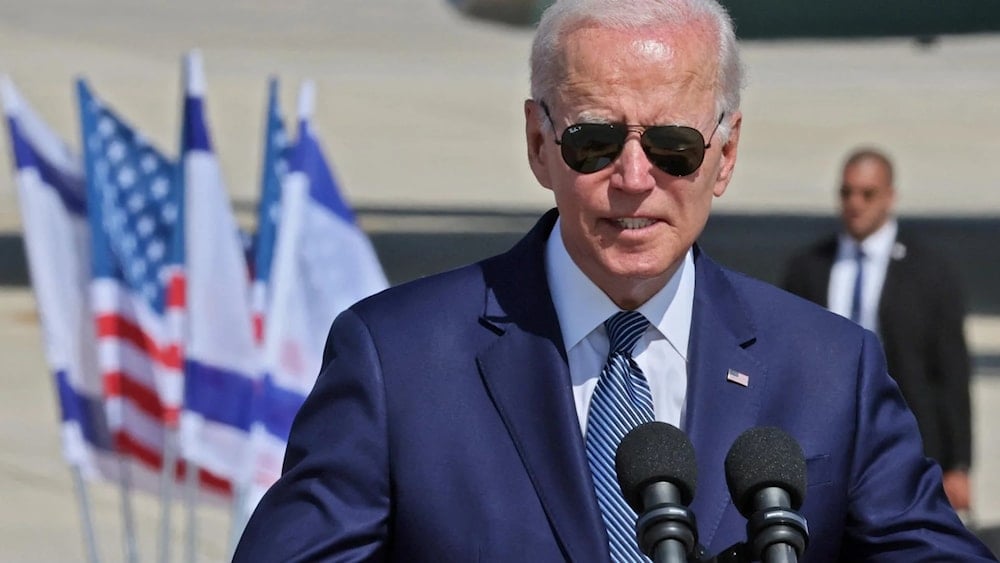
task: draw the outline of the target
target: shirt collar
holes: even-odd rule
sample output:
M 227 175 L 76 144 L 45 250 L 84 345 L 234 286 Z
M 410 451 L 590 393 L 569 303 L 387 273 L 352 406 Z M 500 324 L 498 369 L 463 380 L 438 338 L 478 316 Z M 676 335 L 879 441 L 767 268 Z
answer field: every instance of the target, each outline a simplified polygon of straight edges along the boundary
M 898 225 L 896 219 L 890 219 L 878 229 L 859 243 L 845 233 L 839 235 L 838 257 L 844 259 L 853 259 L 856 246 L 860 246 L 866 257 L 880 261 L 887 260 L 893 249 L 898 230 Z
M 557 220 L 548 239 L 545 260 L 547 277 L 562 335 L 567 350 L 571 349 L 583 340 L 609 317 L 620 310 L 616 304 L 583 273 L 568 254 L 561 236 L 561 220 Z M 694 296 L 694 272 L 693 251 L 689 249 L 678 269 L 665 286 L 638 309 L 686 361 Z

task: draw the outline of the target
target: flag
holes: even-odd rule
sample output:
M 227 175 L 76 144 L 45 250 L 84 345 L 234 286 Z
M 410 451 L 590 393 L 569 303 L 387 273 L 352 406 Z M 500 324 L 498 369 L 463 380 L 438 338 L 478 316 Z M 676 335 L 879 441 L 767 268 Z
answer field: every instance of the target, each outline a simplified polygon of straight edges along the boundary
M 101 374 L 109 429 L 118 451 L 144 463 L 149 468 L 162 469 L 166 431 L 177 427 L 183 395 L 182 358 L 182 327 L 185 296 L 180 243 L 181 213 L 176 165 L 94 95 L 82 79 L 77 84 L 86 175 L 87 211 L 91 234 L 91 297 L 97 337 L 98 364 Z
M 278 106 L 278 84 L 276 79 L 271 79 L 269 83 L 265 130 L 263 146 L 263 161 L 261 173 L 261 194 L 258 206 L 257 221 L 257 229 L 253 247 L 253 277 L 251 297 L 251 309 L 253 317 L 255 340 L 262 346 L 266 323 L 265 315 L 269 298 L 269 284 L 275 239 L 277 231 L 280 206 L 281 183 L 288 171 L 286 152 L 288 145 L 287 137 Z
M 255 421 L 252 467 L 254 472 L 248 500 L 253 506 L 279 475 L 286 443 L 292 420 L 314 383 L 320 369 L 325 339 L 334 318 L 353 303 L 386 287 L 387 282 L 371 243 L 356 222 L 354 213 L 344 200 L 325 158 L 311 121 L 314 93 L 312 82 L 306 82 L 300 92 L 298 139 L 290 150 L 289 173 L 282 186 L 280 219 L 270 278 L 271 300 L 267 316 L 264 352 L 265 375 L 254 413 Z
M 745 387 L 749 387 L 749 376 L 741 372 L 731 369 L 729 369 L 727 373 L 727 381 L 735 383 Z
M 97 359 L 97 345 L 88 292 L 90 277 L 90 235 L 87 221 L 85 187 L 82 160 L 47 125 L 20 96 L 9 79 L 0 76 L 0 87 L 14 155 L 15 179 L 22 218 L 24 243 L 44 340 L 46 359 L 53 376 L 61 419 L 62 452 L 67 463 L 80 469 L 85 477 L 116 478 L 117 466 L 114 462 L 114 446 L 103 405 L 101 377 Z
M 184 60 L 185 90 L 184 119 L 181 145 L 182 161 L 184 260 L 187 279 L 188 324 L 185 366 L 185 404 L 182 416 L 181 445 L 183 456 L 201 468 L 202 483 L 222 491 L 231 491 L 234 479 L 245 463 L 255 379 L 260 372 L 249 307 L 249 285 L 246 262 L 238 230 L 213 149 L 205 115 L 205 80 L 200 54 L 192 51 Z

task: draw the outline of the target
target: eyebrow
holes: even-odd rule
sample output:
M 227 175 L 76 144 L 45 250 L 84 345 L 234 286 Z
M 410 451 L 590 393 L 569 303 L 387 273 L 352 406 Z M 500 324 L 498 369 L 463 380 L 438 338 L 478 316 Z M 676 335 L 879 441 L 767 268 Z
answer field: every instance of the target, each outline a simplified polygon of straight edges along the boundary
M 620 123 L 621 121 L 610 119 L 602 115 L 589 111 L 585 111 L 580 113 L 577 117 L 578 120 L 582 120 L 583 122 L 594 123 Z

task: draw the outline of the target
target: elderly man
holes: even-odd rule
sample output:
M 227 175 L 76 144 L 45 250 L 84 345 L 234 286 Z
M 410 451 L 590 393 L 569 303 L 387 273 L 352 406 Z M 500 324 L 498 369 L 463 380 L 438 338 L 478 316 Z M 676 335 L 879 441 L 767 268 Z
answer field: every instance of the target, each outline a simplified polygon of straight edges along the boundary
M 922 457 L 916 424 L 887 374 L 876 336 L 822 308 L 716 265 L 695 245 L 715 198 L 723 195 L 733 175 L 742 120 L 739 108 L 740 68 L 732 23 L 715 0 L 558 0 L 542 17 L 532 49 L 532 97 L 525 105 L 528 162 L 540 184 L 553 192 L 556 205 L 514 249 L 482 262 L 396 287 L 357 304 L 332 323 L 324 367 L 292 430 L 282 477 L 262 500 L 243 535 L 236 561 L 576 562 L 642 561 L 631 530 L 635 517 L 613 483 L 613 453 L 626 429 L 653 419 L 681 427 L 693 440 L 699 476 L 693 503 L 700 543 L 712 554 L 745 538 L 746 522 L 728 497 L 723 462 L 736 437 L 753 426 L 780 426 L 799 442 L 807 458 L 809 488 L 802 509 L 810 528 L 809 561 L 992 560 L 983 547 L 967 533 L 941 493 L 940 473 Z

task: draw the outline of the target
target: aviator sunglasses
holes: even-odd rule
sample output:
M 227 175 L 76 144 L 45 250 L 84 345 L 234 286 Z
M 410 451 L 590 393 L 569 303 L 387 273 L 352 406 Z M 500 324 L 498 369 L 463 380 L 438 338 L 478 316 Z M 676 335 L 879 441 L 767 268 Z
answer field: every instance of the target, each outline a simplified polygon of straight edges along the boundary
M 691 127 L 679 125 L 667 125 L 647 126 L 616 123 L 579 123 L 568 126 L 563 132 L 561 137 L 553 140 L 560 146 L 563 159 L 570 168 L 579 173 L 588 174 L 602 170 L 615 161 L 622 151 L 631 130 L 641 129 L 640 143 L 644 152 L 651 163 L 661 170 L 673 176 L 682 177 L 692 174 L 701 166 L 712 139 L 724 116 L 723 111 L 707 142 L 699 130 Z M 555 133 L 555 125 L 546 102 L 539 102 Z

